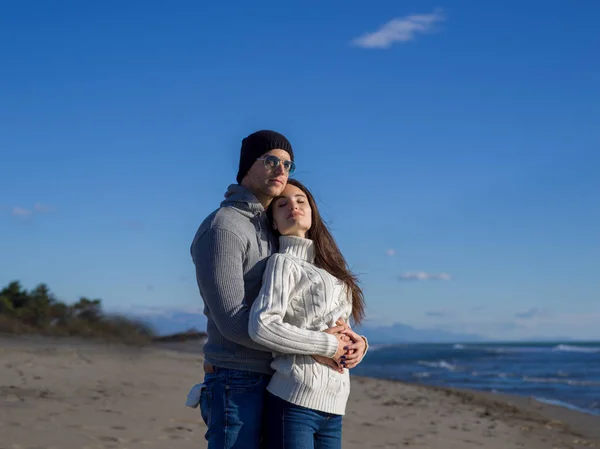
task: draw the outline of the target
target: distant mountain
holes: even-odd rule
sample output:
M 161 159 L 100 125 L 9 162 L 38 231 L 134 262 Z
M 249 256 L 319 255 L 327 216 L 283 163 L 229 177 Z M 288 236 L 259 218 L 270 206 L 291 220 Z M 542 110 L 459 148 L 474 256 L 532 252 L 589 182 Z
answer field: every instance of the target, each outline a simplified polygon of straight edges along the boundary
M 390 326 L 380 326 L 376 327 L 360 326 L 360 332 L 368 338 L 370 343 L 379 344 L 402 343 L 469 343 L 486 341 L 485 337 L 475 334 L 463 334 L 434 329 L 420 329 L 401 323 L 396 323 Z
M 158 335 L 169 335 L 184 332 L 191 330 L 202 331 L 206 330 L 206 318 L 204 314 L 196 312 L 167 311 L 161 314 L 136 316 L 134 317 L 150 325 Z
M 566 342 L 577 342 L 578 340 L 572 337 L 560 336 L 532 336 L 521 340 L 529 342 L 550 343 L 554 343 L 558 344 Z
M 434 329 L 420 329 L 401 323 L 396 323 L 390 326 L 362 326 L 356 330 L 367 336 L 369 342 L 377 344 L 402 343 L 468 343 L 486 341 L 484 337 L 474 334 L 463 334 Z M 206 317 L 200 312 L 186 312 L 174 310 L 167 310 L 159 314 L 136 316 L 134 317 L 148 323 L 158 335 L 171 335 L 191 330 L 206 331 Z

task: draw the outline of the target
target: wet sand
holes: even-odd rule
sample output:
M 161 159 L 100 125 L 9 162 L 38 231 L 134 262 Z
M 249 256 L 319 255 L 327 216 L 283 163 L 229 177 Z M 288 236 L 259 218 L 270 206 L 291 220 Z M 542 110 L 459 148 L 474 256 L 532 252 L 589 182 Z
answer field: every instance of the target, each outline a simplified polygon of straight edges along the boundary
M 192 352 L 193 344 L 186 342 L 188 352 L 175 351 L 177 344 L 140 348 L 70 339 L 55 339 L 43 337 L 0 337 L 0 449 L 52 448 L 63 449 L 86 448 L 206 448 L 204 433 L 206 429 L 197 410 L 185 407 L 184 402 L 190 386 L 203 380 L 200 342 L 197 353 Z M 343 429 L 344 448 L 380 448 L 413 447 L 455 449 L 483 448 L 492 449 L 522 448 L 537 449 L 600 447 L 600 418 L 523 398 L 419 386 L 353 376 L 352 390 Z

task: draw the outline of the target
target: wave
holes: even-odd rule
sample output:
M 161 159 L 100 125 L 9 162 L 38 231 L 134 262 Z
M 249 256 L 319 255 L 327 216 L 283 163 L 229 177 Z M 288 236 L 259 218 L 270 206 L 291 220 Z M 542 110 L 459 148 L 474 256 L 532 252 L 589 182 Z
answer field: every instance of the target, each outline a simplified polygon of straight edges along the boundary
M 526 376 L 521 379 L 525 382 L 532 383 L 544 383 L 563 384 L 573 386 L 600 386 L 600 381 L 596 381 L 576 380 L 561 378 L 548 378 L 528 377 Z
M 581 413 L 592 414 L 596 415 L 598 413 L 592 410 L 587 409 L 575 406 L 575 405 L 563 401 L 534 396 L 534 399 L 539 402 L 551 405 L 554 405 L 570 409 Z
M 487 347 L 481 348 L 485 351 L 489 353 L 501 354 L 506 353 L 526 353 L 543 352 L 547 352 L 551 349 L 547 347 L 528 347 L 522 346 L 524 347 Z
M 465 349 L 465 346 L 461 344 L 455 344 L 451 347 L 456 350 L 460 350 Z
M 445 360 L 441 360 L 439 361 L 432 362 L 424 361 L 418 361 L 417 363 L 421 365 L 433 368 L 441 368 L 446 369 L 450 371 L 455 371 L 457 368 L 457 366 L 447 362 Z
M 472 370 L 471 375 L 475 377 L 481 377 L 498 378 L 503 379 L 516 376 L 516 374 L 512 373 L 499 372 L 495 371 L 473 371 Z
M 525 353 L 564 352 L 591 353 L 600 353 L 600 346 L 581 346 L 562 344 L 560 344 L 553 347 L 547 346 L 514 346 L 494 347 L 487 346 L 481 347 L 482 350 L 489 353 L 498 354 Z M 458 349 L 455 344 L 452 349 Z M 467 349 L 462 347 L 459 349 Z
M 600 347 L 591 347 L 577 346 L 561 344 L 552 348 L 552 351 L 559 352 L 567 352 L 590 353 L 600 353 Z

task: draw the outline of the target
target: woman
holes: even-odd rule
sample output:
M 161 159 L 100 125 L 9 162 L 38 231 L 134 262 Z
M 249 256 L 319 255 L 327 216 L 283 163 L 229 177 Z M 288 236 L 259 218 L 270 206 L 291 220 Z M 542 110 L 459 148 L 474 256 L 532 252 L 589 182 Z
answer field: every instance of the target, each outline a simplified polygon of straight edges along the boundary
M 273 350 L 275 357 L 272 366 L 275 372 L 267 388 L 266 411 L 264 436 L 267 449 L 341 448 L 342 421 L 350 389 L 348 369 L 357 365 L 366 351 L 367 341 L 347 327 L 338 327 L 341 331 L 337 336 L 323 331 L 351 318 L 358 324 L 364 316 L 364 299 L 355 277 L 350 271 L 337 245 L 321 218 L 312 195 L 300 182 L 290 179 L 281 196 L 273 200 L 267 212 L 269 220 L 279 238 L 280 250 L 269 258 L 264 274 L 261 292 L 253 304 L 249 322 L 249 334 L 253 340 Z M 335 362 L 335 370 L 320 362 L 327 359 Z M 348 335 L 352 341 L 345 342 L 342 334 Z

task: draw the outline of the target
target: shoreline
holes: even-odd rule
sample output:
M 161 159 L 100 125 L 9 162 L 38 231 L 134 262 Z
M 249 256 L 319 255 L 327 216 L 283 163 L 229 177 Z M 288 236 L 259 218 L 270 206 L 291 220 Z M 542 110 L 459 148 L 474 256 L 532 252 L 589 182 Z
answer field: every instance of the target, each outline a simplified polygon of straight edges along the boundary
M 538 400 L 533 397 L 487 392 L 476 390 L 432 386 L 417 384 L 416 386 L 434 391 L 444 395 L 457 397 L 474 405 L 479 405 L 491 408 L 500 416 L 513 415 L 519 419 L 562 428 L 578 437 L 600 439 L 600 416 L 572 409 L 559 405 L 545 403 Z
M 190 385 L 202 382 L 202 354 L 197 341 L 180 351 L 177 343 L 132 346 L 82 339 L 0 335 L 0 432 L 7 447 L 55 447 L 60 449 L 121 447 L 146 448 L 170 446 L 185 448 L 205 447 L 204 433 L 206 428 L 200 419 L 198 410 L 183 406 Z M 344 448 L 385 447 L 422 447 L 451 449 L 485 447 L 489 449 L 522 448 L 530 449 L 600 447 L 600 417 L 537 401 L 527 397 L 410 383 L 352 375 L 351 393 L 344 422 Z
M 389 382 L 425 391 L 430 391 L 442 396 L 456 398 L 467 404 L 485 408 L 483 416 L 493 416 L 500 419 L 509 420 L 525 421 L 559 429 L 576 437 L 598 439 L 600 445 L 600 416 L 582 411 L 576 410 L 560 405 L 542 402 L 533 397 L 514 395 L 502 393 L 494 393 L 471 389 L 429 385 L 398 380 L 354 375 L 350 380 L 359 382 L 372 381 Z
M 600 413 L 596 413 L 590 410 L 584 409 L 565 402 L 528 395 L 523 395 L 500 392 L 494 392 L 486 390 L 479 390 L 475 388 L 465 388 L 430 384 L 422 382 L 393 379 L 382 377 L 373 377 L 362 375 L 353 377 L 362 377 L 371 379 L 375 379 L 393 382 L 397 382 L 408 385 L 436 390 L 445 391 L 447 390 L 459 392 L 470 392 L 487 397 L 491 400 L 495 398 L 503 398 L 509 401 L 517 403 L 527 402 L 550 407 L 567 410 L 570 412 L 598 418 L 600 418 Z

